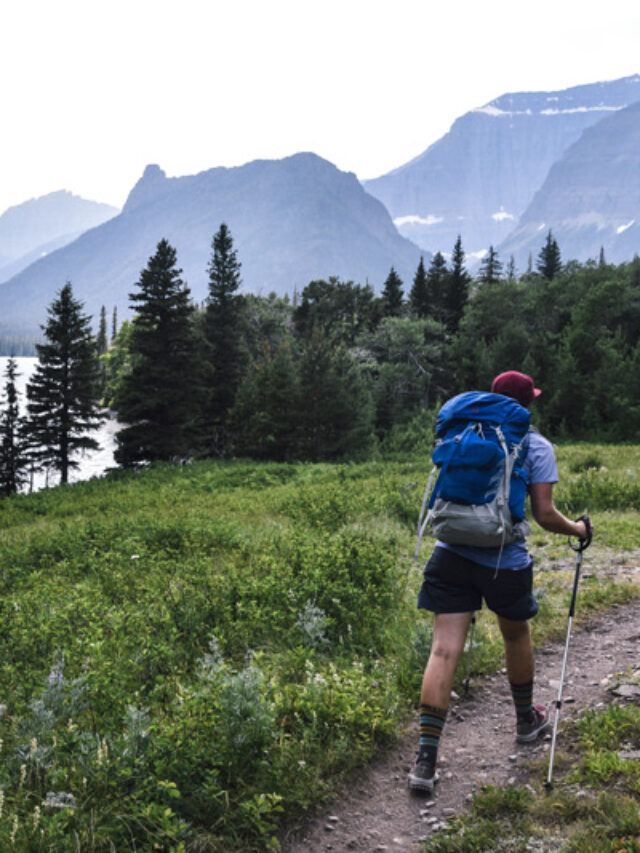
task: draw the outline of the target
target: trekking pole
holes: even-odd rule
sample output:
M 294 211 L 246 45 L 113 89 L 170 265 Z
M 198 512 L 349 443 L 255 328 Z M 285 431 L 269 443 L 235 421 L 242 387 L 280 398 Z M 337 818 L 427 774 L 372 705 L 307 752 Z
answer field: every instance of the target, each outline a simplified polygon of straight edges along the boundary
M 474 631 L 476 620 L 475 612 L 472 613 L 467 653 L 466 672 L 466 677 L 464 683 L 464 689 L 465 697 L 468 693 L 470 680 L 471 662 L 471 657 L 473 645 Z
M 552 776 L 558 725 L 562 703 L 563 692 L 571 633 L 573 617 L 575 613 L 575 607 L 583 553 L 590 544 L 592 536 L 592 527 L 588 516 L 583 515 L 577 521 L 583 521 L 586 528 L 586 538 L 578 540 L 577 546 L 569 540 L 570 547 L 576 552 L 576 563 L 572 595 L 570 605 L 566 640 L 558 696 L 555 706 L 554 722 L 548 775 L 545 787 L 549 792 L 553 787 Z

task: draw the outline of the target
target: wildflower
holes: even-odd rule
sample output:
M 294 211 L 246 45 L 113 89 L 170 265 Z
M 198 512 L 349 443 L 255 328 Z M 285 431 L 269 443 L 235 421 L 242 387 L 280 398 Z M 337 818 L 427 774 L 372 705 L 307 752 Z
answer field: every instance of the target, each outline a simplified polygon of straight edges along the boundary
M 41 814 L 40 807 L 36 805 L 33 815 L 33 829 L 36 830 L 39 825 Z
M 132 554 L 130 558 L 132 560 L 136 560 L 140 558 L 140 555 L 138 554 Z
M 52 686 L 63 683 L 64 679 L 63 672 L 63 664 L 59 662 L 53 665 L 48 676 L 48 684 Z
M 34 760 L 36 755 L 37 749 L 37 738 L 33 737 L 30 740 L 30 754 L 31 760 Z
M 44 807 L 59 808 L 70 808 L 72 809 L 76 807 L 76 802 L 73 793 L 61 792 L 48 791 L 45 799 L 42 804 Z
M 26 779 L 27 769 L 26 764 L 22 764 L 20 770 L 20 776 L 19 787 L 22 787 Z
M 4 802 L 4 789 L 0 788 L 0 818 L 2 817 Z
M 19 821 L 17 815 L 14 817 L 12 829 L 10 836 L 10 843 L 13 844 L 15 843 L 15 840 L 19 826 Z

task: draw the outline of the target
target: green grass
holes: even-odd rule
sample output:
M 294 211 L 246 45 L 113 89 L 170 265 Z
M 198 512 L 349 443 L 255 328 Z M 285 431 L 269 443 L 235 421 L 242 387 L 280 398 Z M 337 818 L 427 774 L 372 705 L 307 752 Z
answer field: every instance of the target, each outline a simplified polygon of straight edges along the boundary
M 1 849 L 32 850 L 275 850 L 281 821 L 301 819 L 307 809 L 333 792 L 340 778 L 393 738 L 416 698 L 430 643 L 430 618 L 414 609 L 422 572 L 411 560 L 417 514 L 429 465 L 422 459 L 347 465 L 257 464 L 240 461 L 159 467 L 0 501 L 0 701 L 8 710 L 0 725 Z M 639 507 L 627 473 L 640 449 L 583 446 L 558 449 L 567 491 L 557 493 L 571 515 L 581 514 L 586 491 L 603 501 L 603 476 L 620 506 L 612 513 L 597 505 L 594 517 L 598 538 L 584 564 L 601 565 L 581 586 L 580 616 L 635 594 L 634 578 L 610 562 L 633 552 Z M 565 614 L 570 592 L 572 554 L 561 539 L 536 531 L 532 539 L 540 569 L 535 580 L 543 592 L 541 614 L 535 623 L 537 642 L 557 635 L 558 613 Z M 492 620 L 481 615 L 473 669 L 480 674 L 501 664 L 501 643 Z

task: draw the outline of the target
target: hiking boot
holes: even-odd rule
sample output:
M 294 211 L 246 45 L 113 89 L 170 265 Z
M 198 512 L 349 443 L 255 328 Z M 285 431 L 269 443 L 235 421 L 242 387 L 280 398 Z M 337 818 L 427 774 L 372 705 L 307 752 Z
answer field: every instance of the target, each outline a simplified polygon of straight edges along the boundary
M 435 785 L 439 779 L 439 775 L 435 769 L 435 765 L 425 758 L 424 756 L 418 755 L 408 778 L 409 788 L 414 791 L 429 793 L 433 791 Z
M 526 743 L 535 741 L 539 735 L 546 731 L 550 725 L 549 714 L 547 708 L 542 705 L 534 705 L 532 711 L 532 719 L 528 722 L 518 721 L 517 726 L 516 742 Z

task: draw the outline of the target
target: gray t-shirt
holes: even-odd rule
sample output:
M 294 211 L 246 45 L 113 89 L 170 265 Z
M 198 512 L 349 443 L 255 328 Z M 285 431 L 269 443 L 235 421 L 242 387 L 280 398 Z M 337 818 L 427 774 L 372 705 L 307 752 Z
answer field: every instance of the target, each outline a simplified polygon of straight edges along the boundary
M 451 545 L 438 541 L 436 545 L 452 551 L 457 554 L 480 564 L 495 568 L 499 558 L 501 568 L 517 570 L 526 568 L 531 564 L 532 558 L 527 549 L 526 542 L 515 542 L 505 545 L 501 556 L 499 548 L 485 548 L 474 546 Z M 549 441 L 537 432 L 532 430 L 528 436 L 528 448 L 523 465 L 528 475 L 530 485 L 537 483 L 558 483 L 558 476 L 556 460 L 552 445 Z

